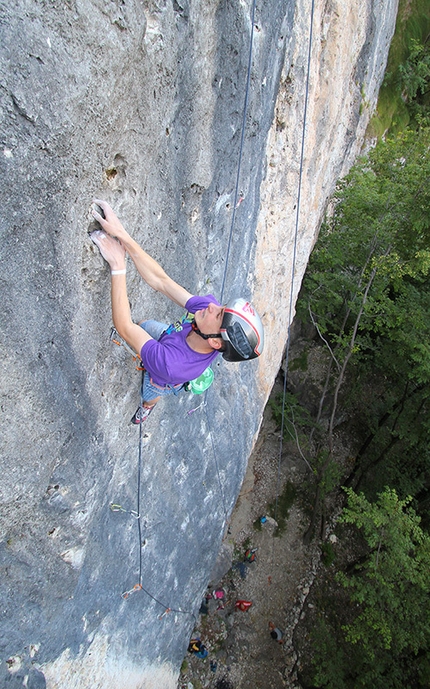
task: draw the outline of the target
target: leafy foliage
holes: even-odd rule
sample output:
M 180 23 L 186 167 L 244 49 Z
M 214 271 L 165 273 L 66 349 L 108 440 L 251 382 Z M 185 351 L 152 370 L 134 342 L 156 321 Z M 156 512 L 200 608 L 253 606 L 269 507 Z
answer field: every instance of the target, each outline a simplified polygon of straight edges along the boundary
M 430 563 L 430 538 L 420 527 L 420 520 L 410 505 L 410 499 L 399 500 L 394 490 L 386 489 L 374 503 L 348 489 L 348 504 L 340 520 L 343 524 L 352 526 L 355 531 L 355 538 L 363 538 L 367 548 L 367 554 L 339 572 L 336 578 L 348 596 L 349 602 L 343 601 L 343 624 L 338 624 L 332 609 L 320 617 L 312 632 L 314 670 L 312 674 L 312 686 L 345 689 L 362 687 L 379 689 L 417 689 L 428 686 L 428 664 L 426 660 L 430 642 L 430 622 L 427 612 L 428 597 L 430 585 L 428 570 Z
M 301 432 L 310 434 L 307 442 L 301 439 L 301 447 L 313 453 L 311 463 L 315 478 L 314 518 L 319 505 L 322 524 L 326 518 L 327 498 L 344 480 L 348 502 L 339 521 L 352 535 L 348 544 L 349 565 L 341 567 L 338 553 L 331 554 L 326 579 L 327 589 L 319 601 L 309 633 L 313 666 L 305 671 L 304 686 L 344 689 L 419 689 L 430 686 L 430 620 L 428 615 L 430 550 L 430 538 L 426 530 L 430 519 L 430 129 L 422 127 L 380 142 L 337 186 L 332 208 L 310 260 L 297 308 L 299 318 L 313 323 L 322 346 L 330 352 L 330 363 L 318 418 L 313 421 L 297 411 L 292 415 L 302 421 Z M 348 465 L 333 452 L 333 430 L 337 407 L 337 417 L 347 418 L 357 431 L 357 448 L 348 477 L 340 472 Z M 351 394 L 339 396 L 346 380 Z M 321 418 L 329 419 L 326 439 Z M 339 570 L 334 579 L 329 577 L 336 566 Z
M 428 9 L 428 0 L 400 0 L 395 32 L 390 49 L 384 82 L 379 94 L 377 112 L 372 119 L 370 128 L 373 136 L 380 137 L 388 133 L 395 134 L 407 127 L 414 128 L 422 124 L 429 123 L 430 92 L 429 73 L 429 49 L 430 15 Z
M 418 382 L 430 380 L 430 350 L 427 345 L 430 334 L 430 323 L 427 317 L 429 304 L 430 232 L 430 155 L 430 129 L 416 134 L 410 131 L 393 140 L 382 142 L 364 159 L 356 165 L 346 179 L 339 183 L 334 200 L 334 212 L 322 228 L 319 240 L 311 257 L 298 309 L 301 318 L 308 318 L 309 309 L 315 315 L 321 334 L 327 337 L 339 361 L 348 349 L 353 326 L 362 307 L 363 311 L 355 344 L 355 352 L 378 350 L 380 360 L 393 366 L 395 372 L 405 373 L 404 360 L 414 364 L 411 374 Z M 396 351 L 395 360 L 386 361 L 386 352 L 381 352 L 380 343 L 384 335 L 389 335 L 391 354 Z
M 430 44 L 427 39 L 425 45 L 416 39 L 412 38 L 410 42 L 410 53 L 405 63 L 399 66 L 402 90 L 408 101 L 418 100 L 419 101 L 424 99 L 430 89 Z
M 347 502 L 338 524 L 339 545 L 322 543 L 322 557 L 327 567 L 315 587 L 313 609 L 308 611 L 299 672 L 302 685 L 332 689 L 423 689 L 430 686 L 430 619 L 428 614 L 430 554 L 430 367 L 430 20 L 427 0 L 399 0 L 398 29 L 390 51 L 389 68 L 378 102 L 378 117 L 373 122 L 376 133 L 388 135 L 339 182 L 308 267 L 297 306 L 297 317 L 314 325 L 319 341 L 331 356 L 317 417 L 313 421 L 296 409 L 297 403 L 289 400 L 285 411 L 292 419 L 285 427 L 307 454 L 312 467 L 315 492 L 313 517 L 304 541 L 311 533 L 319 510 L 322 528 L 327 518 L 328 500 L 343 479 Z M 352 465 L 334 452 L 334 429 L 338 419 L 347 419 L 358 440 Z M 303 653 L 310 655 L 311 663 L 305 663 Z
M 356 465 L 349 485 L 361 485 L 374 494 L 382 489 L 388 480 L 402 495 L 415 494 L 427 487 L 430 470 L 430 429 L 429 420 L 430 376 L 430 199 L 430 130 L 423 128 L 416 132 L 406 132 L 393 139 L 382 142 L 353 168 L 347 178 L 339 183 L 335 196 L 333 212 L 324 225 L 308 266 L 297 309 L 300 318 L 313 320 L 321 339 L 330 350 L 333 362 L 331 395 L 326 395 L 325 414 L 333 416 L 332 397 L 338 393 L 347 364 L 350 379 L 355 381 L 355 405 L 361 407 L 359 414 L 364 441 L 356 456 Z M 376 390 L 377 394 L 369 394 L 369 390 Z M 411 462 L 405 464 L 405 454 Z
M 354 644 L 359 643 L 371 661 L 385 649 L 400 653 L 407 649 L 416 654 L 430 642 L 430 620 L 426 612 L 430 582 L 428 575 L 430 564 L 430 537 L 420 527 L 420 519 L 410 507 L 411 497 L 401 501 L 394 490 L 386 489 L 373 504 L 362 494 L 358 495 L 347 489 L 348 505 L 339 519 L 340 523 L 352 524 L 360 530 L 369 548 L 369 553 L 365 561 L 356 566 L 351 574 L 339 573 L 338 577 L 345 588 L 349 588 L 351 601 L 358 604 L 360 611 L 353 622 L 344 626 L 347 640 Z

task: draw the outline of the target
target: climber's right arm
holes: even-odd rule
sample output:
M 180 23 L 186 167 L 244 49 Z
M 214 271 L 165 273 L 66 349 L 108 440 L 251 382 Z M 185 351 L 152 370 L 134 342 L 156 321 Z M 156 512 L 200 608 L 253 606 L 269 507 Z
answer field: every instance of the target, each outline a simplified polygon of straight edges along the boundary
M 98 247 L 102 256 L 110 266 L 111 274 L 111 284 L 112 316 L 114 325 L 119 335 L 133 348 L 136 353 L 140 354 L 141 348 L 148 340 L 152 339 L 148 333 L 132 321 L 131 316 L 130 306 L 127 294 L 126 277 L 125 248 L 123 244 L 103 231 L 98 230 L 91 233 L 91 239 Z

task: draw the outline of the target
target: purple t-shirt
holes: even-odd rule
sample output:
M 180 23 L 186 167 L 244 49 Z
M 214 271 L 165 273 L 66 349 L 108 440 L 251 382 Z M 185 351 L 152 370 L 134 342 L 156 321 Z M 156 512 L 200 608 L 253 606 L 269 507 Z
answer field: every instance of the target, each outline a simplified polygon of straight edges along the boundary
M 141 358 L 154 383 L 162 386 L 179 384 L 187 382 L 200 376 L 217 356 L 218 351 L 214 350 L 207 354 L 198 353 L 189 347 L 186 339 L 191 329 L 191 322 L 196 311 L 206 308 L 210 302 L 220 306 L 219 302 L 211 295 L 206 296 L 194 296 L 189 299 L 185 306 L 188 312 L 181 320 L 171 325 L 158 341 L 153 339 L 146 342 L 141 349 Z

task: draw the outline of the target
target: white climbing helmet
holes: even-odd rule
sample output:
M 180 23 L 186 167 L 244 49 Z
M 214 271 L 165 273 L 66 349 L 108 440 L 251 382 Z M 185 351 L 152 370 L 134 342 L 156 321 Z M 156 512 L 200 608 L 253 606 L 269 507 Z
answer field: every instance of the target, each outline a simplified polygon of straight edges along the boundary
M 226 305 L 221 326 L 221 335 L 225 345 L 225 349 L 223 352 L 223 357 L 226 361 L 235 362 L 249 360 L 258 357 L 262 353 L 264 346 L 264 329 L 260 318 L 251 303 L 242 298 L 233 298 Z

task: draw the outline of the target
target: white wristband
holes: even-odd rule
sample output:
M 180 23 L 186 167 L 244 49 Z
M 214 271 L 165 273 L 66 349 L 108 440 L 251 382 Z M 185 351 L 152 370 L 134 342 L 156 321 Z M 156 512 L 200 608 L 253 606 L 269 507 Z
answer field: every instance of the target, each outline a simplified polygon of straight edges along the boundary
M 122 275 L 126 274 L 126 268 L 119 270 L 113 270 L 111 271 L 111 275 Z

